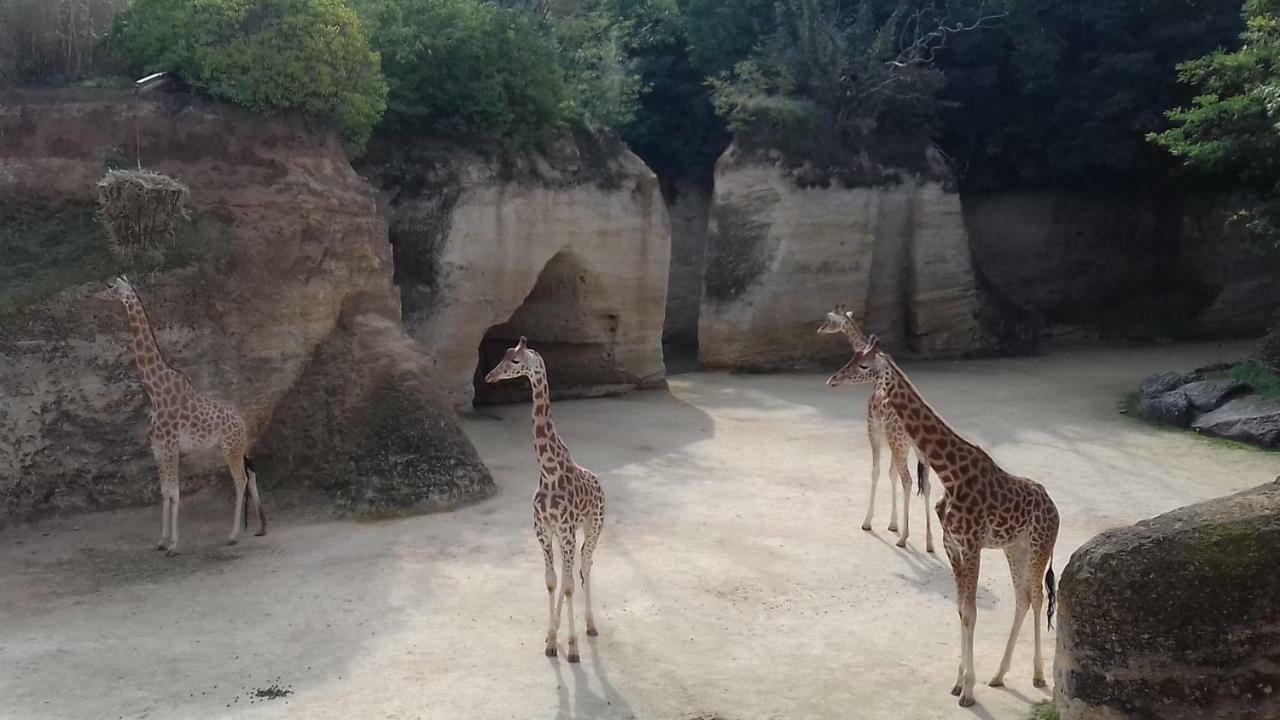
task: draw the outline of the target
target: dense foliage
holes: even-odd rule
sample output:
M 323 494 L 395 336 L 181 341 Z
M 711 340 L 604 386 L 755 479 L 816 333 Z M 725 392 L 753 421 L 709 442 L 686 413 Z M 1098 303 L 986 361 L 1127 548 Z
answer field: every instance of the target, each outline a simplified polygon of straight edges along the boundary
M 355 13 L 341 0 L 135 0 L 118 16 L 111 39 L 114 47 L 133 72 L 174 71 L 194 87 L 255 111 L 294 110 L 327 120 L 340 127 L 353 147 L 363 146 L 384 111 L 387 86 L 379 68 L 379 56 L 371 50 Z
M 512 145 L 536 141 L 564 122 L 568 92 L 554 46 L 529 15 L 476 0 L 359 0 L 357 6 L 375 47 L 380 51 L 389 86 L 388 121 L 391 130 L 429 133 L 469 141 L 495 140 Z
M 1241 48 L 1233 52 L 1220 51 L 1179 65 L 1179 79 L 1197 92 L 1191 103 L 1168 112 L 1174 126 L 1150 138 L 1170 151 L 1195 172 L 1222 179 L 1233 188 L 1247 192 L 1253 201 L 1235 216 L 1256 238 L 1280 247 L 1280 3 L 1276 0 L 1248 0 L 1245 5 L 1246 27 L 1241 36 Z

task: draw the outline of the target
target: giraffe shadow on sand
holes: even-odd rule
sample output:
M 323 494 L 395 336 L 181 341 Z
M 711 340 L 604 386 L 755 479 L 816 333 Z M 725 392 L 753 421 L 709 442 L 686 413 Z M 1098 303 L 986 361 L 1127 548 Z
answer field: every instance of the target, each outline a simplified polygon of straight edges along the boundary
M 874 537 L 896 555 L 902 558 L 905 565 L 913 572 L 910 576 L 901 572 L 893 573 L 900 579 L 920 591 L 948 598 L 954 598 L 955 590 L 953 575 L 951 569 L 945 560 L 935 555 L 921 552 L 909 545 L 905 548 L 897 548 L 894 540 L 883 537 L 877 532 L 871 531 L 866 533 Z M 997 606 L 992 593 L 985 588 L 979 587 L 977 595 L 977 605 L 985 609 L 991 609 Z
M 591 670 L 589 674 L 580 664 L 570 664 L 573 687 L 572 701 L 561 664 L 554 658 L 547 658 L 556 675 L 558 706 L 554 720 L 610 720 L 614 718 L 634 718 L 635 714 L 610 681 L 599 654 L 596 637 L 590 637 L 587 642 L 591 647 Z M 592 674 L 600 682 L 600 693 L 595 692 L 589 684 Z

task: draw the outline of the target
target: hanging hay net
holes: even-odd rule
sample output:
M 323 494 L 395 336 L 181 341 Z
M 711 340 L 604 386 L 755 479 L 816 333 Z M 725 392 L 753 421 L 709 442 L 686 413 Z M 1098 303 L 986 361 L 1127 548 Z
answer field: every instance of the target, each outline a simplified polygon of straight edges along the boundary
M 174 242 L 177 222 L 189 218 L 185 203 L 189 192 L 185 185 L 163 174 L 142 170 L 111 170 L 98 183 L 98 206 L 97 217 L 105 229 L 111 250 L 118 256 L 127 259 L 162 259 L 165 249 Z

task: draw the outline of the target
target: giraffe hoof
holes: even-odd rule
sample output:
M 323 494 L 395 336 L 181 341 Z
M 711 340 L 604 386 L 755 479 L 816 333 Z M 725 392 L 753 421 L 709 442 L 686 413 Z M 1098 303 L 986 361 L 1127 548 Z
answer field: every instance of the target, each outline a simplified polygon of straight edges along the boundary
M 926 549 L 927 553 L 933 554 L 935 551 L 934 547 L 932 545 L 928 545 Z
M 164 551 L 168 549 L 163 543 L 157 545 L 156 550 L 159 551 Z
M 575 663 L 575 664 L 580 662 L 580 657 L 577 653 L 567 655 L 567 661 L 570 663 Z
M 872 527 L 870 523 L 863 523 L 861 527 L 861 529 L 868 532 L 872 530 Z
M 898 527 L 895 525 L 891 524 L 887 528 L 889 532 L 894 532 L 894 533 L 898 532 Z
M 961 696 L 959 703 L 959 707 L 972 707 L 975 703 L 975 698 L 966 696 Z
M 236 545 L 238 541 L 234 539 L 229 539 L 231 540 L 226 541 L 225 545 L 230 546 Z
M 599 634 L 597 629 L 593 627 L 589 627 L 586 631 L 587 636 L 595 637 Z
M 955 684 L 950 692 L 951 695 L 956 696 L 960 696 L 962 692 L 962 688 L 960 684 Z
M 557 657 L 557 649 L 554 647 L 549 647 L 545 649 L 545 655 L 548 657 Z
M 265 529 L 259 531 L 254 534 L 255 537 L 261 537 L 266 535 L 267 533 Z
M 906 546 L 906 537 L 902 537 L 896 544 L 897 547 L 901 548 L 905 548 Z
M 173 557 L 177 556 L 181 554 L 178 550 L 170 549 L 166 553 L 166 557 Z
M 1037 688 L 1046 688 L 1047 684 L 1044 678 L 1037 678 L 1033 680 L 1033 686 Z
M 991 687 L 997 688 L 1006 686 L 1003 679 L 998 677 L 993 679 L 987 684 Z

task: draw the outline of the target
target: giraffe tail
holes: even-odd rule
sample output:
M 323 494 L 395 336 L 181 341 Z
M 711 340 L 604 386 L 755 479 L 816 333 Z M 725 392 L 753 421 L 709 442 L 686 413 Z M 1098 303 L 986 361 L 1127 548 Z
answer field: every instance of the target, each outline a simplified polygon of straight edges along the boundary
M 928 469 L 924 461 L 918 460 L 917 467 L 917 486 L 919 495 L 925 495 L 928 487 L 927 474 Z
M 1046 617 L 1048 630 L 1053 628 L 1053 616 L 1055 611 L 1056 605 L 1055 576 L 1051 560 L 1044 579 L 1047 593 L 1047 600 Z

